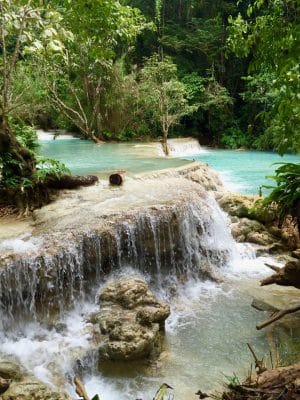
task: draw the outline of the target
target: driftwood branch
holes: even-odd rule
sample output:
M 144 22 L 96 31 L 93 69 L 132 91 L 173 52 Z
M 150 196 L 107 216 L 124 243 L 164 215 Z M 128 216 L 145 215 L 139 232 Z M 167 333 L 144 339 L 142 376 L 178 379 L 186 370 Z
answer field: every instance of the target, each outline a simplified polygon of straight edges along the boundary
M 277 272 L 269 277 L 268 277 L 261 281 L 261 286 L 263 286 L 273 284 L 277 284 L 283 286 L 293 286 L 296 288 L 300 289 L 300 260 L 296 260 L 298 261 L 290 261 L 286 263 L 284 267 L 276 271 Z
M 272 264 L 266 263 L 264 264 L 271 269 L 276 272 L 278 272 L 282 269 L 281 268 Z
M 257 373 L 258 375 L 262 373 L 268 369 L 264 366 L 263 359 L 261 360 L 259 360 L 254 351 L 252 347 L 248 342 L 247 345 L 255 361 L 255 368 L 257 371 Z
M 75 390 L 79 397 L 83 399 L 84 400 L 90 400 L 89 396 L 87 394 L 84 386 L 82 382 L 79 378 L 80 377 L 75 376 L 74 381 L 75 386 Z
M 298 306 L 291 307 L 280 311 L 274 314 L 273 315 L 272 317 L 262 323 L 257 325 L 256 328 L 258 330 L 262 329 L 276 321 L 282 318 L 286 315 L 299 311 L 300 311 L 300 305 L 296 305 Z

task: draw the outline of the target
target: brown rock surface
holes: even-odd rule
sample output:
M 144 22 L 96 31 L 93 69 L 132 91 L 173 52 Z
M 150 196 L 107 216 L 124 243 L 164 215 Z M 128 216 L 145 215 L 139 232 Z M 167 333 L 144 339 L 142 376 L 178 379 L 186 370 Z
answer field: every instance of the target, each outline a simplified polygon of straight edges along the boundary
M 162 331 L 164 327 L 164 322 L 170 313 L 170 309 L 168 305 L 157 300 L 144 281 L 136 278 L 131 278 L 118 281 L 108 285 L 100 291 L 99 296 L 100 312 L 92 316 L 91 321 L 99 326 L 100 336 L 100 345 L 99 350 L 101 359 L 114 360 L 131 360 L 150 357 L 159 353 L 161 348 Z

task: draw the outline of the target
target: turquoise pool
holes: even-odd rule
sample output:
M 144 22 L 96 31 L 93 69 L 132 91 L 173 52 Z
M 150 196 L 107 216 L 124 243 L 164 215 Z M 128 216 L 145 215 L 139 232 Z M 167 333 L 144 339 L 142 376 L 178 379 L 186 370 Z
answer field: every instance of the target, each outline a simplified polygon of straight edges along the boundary
M 273 184 L 273 180 L 267 180 L 266 175 L 272 175 L 276 167 L 275 162 L 300 162 L 300 155 L 286 155 L 282 157 L 275 153 L 271 152 L 247 151 L 240 151 L 209 149 L 205 149 L 199 154 L 171 158 L 159 157 L 159 143 L 110 143 L 97 145 L 89 141 L 71 138 L 73 139 L 41 140 L 40 153 L 45 156 L 56 159 L 66 164 L 72 173 L 81 175 L 88 174 L 104 174 L 121 169 L 125 170 L 130 174 L 181 166 L 189 160 L 198 160 L 207 163 L 221 174 L 223 180 L 230 190 L 248 194 L 257 194 L 261 185 L 266 184 Z
M 70 169 L 72 173 L 80 175 L 91 174 L 105 174 L 117 170 L 125 170 L 130 174 L 135 174 L 137 173 L 174 167 L 178 167 L 187 163 L 187 161 L 179 158 L 168 159 L 163 157 L 158 157 L 158 148 L 156 144 L 144 143 L 137 144 L 117 143 L 107 143 L 99 145 L 89 141 L 77 139 L 68 139 L 58 140 L 44 140 L 40 141 L 40 154 L 47 157 L 56 159 L 64 163 Z
M 220 173 L 225 183 L 231 190 L 247 194 L 258 194 L 259 187 L 264 184 L 273 184 L 274 180 L 266 179 L 266 175 L 272 175 L 276 167 L 273 163 L 282 162 L 300 162 L 300 155 L 285 155 L 282 157 L 276 153 L 270 152 L 248 151 L 240 151 L 224 150 L 208 149 L 205 153 L 188 158 L 205 162 Z M 262 193 L 266 193 L 265 188 Z

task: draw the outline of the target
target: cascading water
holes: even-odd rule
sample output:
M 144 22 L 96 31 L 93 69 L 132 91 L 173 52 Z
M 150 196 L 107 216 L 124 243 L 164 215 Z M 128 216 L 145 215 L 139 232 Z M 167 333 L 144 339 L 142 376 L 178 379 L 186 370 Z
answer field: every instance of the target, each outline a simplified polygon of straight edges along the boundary
M 235 244 L 230 234 L 226 221 L 214 199 L 210 196 L 209 201 L 191 202 L 175 208 L 171 206 L 141 211 L 138 215 L 130 214 L 119 216 L 113 225 L 99 232 L 89 231 L 80 234 L 65 246 L 36 256 L 17 258 L 0 271 L 0 291 L 1 319 L 3 327 L 17 317 L 47 320 L 52 316 L 61 314 L 67 308 L 86 298 L 91 299 L 95 292 L 91 288 L 91 281 L 96 289 L 102 282 L 105 274 L 129 266 L 143 273 L 149 274 L 154 282 L 170 276 L 200 277 L 213 275 L 215 268 L 225 264 L 235 249 Z
M 1 351 L 18 357 L 23 364 L 39 378 L 50 384 L 63 385 L 74 395 L 72 388 L 61 378 L 71 376 L 79 368 L 83 374 L 86 386 L 91 396 L 98 392 L 103 400 L 130 400 L 136 398 L 152 398 L 158 386 L 164 381 L 177 388 L 177 400 L 183 400 L 200 388 L 206 390 L 214 386 L 216 377 L 222 381 L 221 372 L 230 374 L 234 365 L 248 364 L 248 356 L 243 357 L 245 341 L 252 339 L 261 351 L 265 345 L 264 335 L 255 333 L 256 313 L 249 308 L 250 296 L 241 294 L 238 289 L 227 283 L 217 284 L 207 278 L 234 273 L 237 263 L 252 263 L 247 258 L 241 259 L 239 249 L 232 237 L 227 219 L 212 196 L 191 196 L 186 200 L 158 206 L 144 207 L 110 216 L 107 223 L 77 232 L 57 233 L 42 237 L 44 248 L 38 252 L 6 259 L 0 272 L 1 338 Z M 98 363 L 85 316 L 95 308 L 94 299 L 96 291 L 107 279 L 131 274 L 145 277 L 159 295 L 171 300 L 172 314 L 167 324 L 166 349 L 159 360 L 151 365 L 144 363 L 132 363 L 130 367 L 115 364 L 111 367 L 100 367 L 102 373 L 98 373 Z M 170 288 L 174 288 L 178 295 L 170 297 Z

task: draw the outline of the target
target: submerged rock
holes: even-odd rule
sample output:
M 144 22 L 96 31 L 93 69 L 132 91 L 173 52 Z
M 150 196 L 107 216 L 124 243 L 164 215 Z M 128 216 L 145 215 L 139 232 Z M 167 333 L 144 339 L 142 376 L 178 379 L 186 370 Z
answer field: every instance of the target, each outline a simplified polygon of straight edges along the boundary
M 170 309 L 168 305 L 157 300 L 153 294 L 149 289 L 145 281 L 135 278 L 131 278 L 118 281 L 109 285 L 100 291 L 99 296 L 100 312 L 93 315 L 90 322 L 98 325 L 100 332 L 100 345 L 99 350 L 100 358 L 108 360 L 132 360 L 151 357 L 160 353 L 162 336 L 161 332 L 164 328 L 164 323 L 170 313 Z

